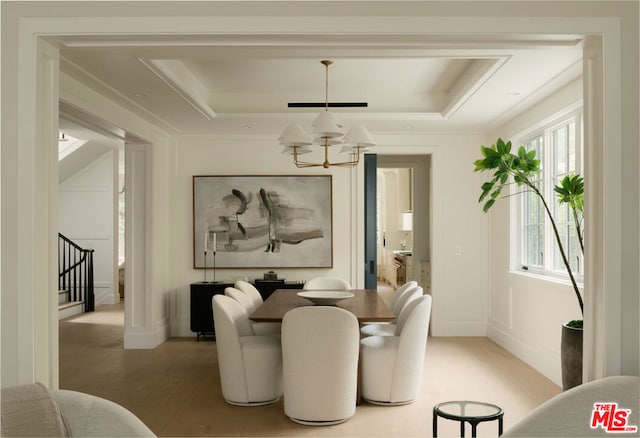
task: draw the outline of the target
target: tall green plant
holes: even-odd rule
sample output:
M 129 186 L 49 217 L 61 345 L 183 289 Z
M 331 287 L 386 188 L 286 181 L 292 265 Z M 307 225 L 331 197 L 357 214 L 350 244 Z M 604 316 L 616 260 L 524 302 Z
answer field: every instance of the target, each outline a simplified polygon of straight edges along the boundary
M 584 255 L 583 228 L 584 200 L 584 180 L 582 176 L 575 174 L 564 176 L 560 184 L 553 187 L 557 195 L 558 202 L 567 204 L 570 208 L 574 222 L 575 227 L 582 254 Z
M 492 147 L 480 146 L 483 158 L 475 161 L 475 171 L 493 171 L 493 178 L 481 185 L 482 193 L 478 202 L 484 202 L 483 211 L 487 212 L 501 196 L 502 191 L 505 186 L 512 184 L 511 177 L 516 185 L 534 193 L 541 201 L 552 226 L 555 238 L 565 267 L 568 274 L 581 310 L 581 314 L 584 315 L 584 308 L 583 301 L 554 218 L 543 194 L 535 184 L 536 177 L 540 172 L 540 160 L 536 158 L 535 150 L 528 151 L 521 145 L 516 154 L 511 153 L 512 145 L 510 141 L 505 143 L 500 137 Z M 578 175 L 568 175 L 554 189 L 558 196 L 558 201 L 567 204 L 573 213 L 573 218 L 581 248 L 584 253 L 582 226 L 584 199 L 584 182 L 582 177 Z

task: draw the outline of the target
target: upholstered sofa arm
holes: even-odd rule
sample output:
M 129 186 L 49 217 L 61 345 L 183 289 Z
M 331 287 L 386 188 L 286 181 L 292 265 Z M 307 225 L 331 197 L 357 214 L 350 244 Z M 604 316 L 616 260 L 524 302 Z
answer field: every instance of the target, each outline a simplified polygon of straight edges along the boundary
M 45 386 L 40 383 L 35 383 L 2 388 L 1 392 L 0 425 L 0 436 L 9 437 L 39 436 L 48 437 L 67 437 L 69 434 L 59 407 Z
M 111 401 L 98 397 L 74 391 L 62 390 L 51 390 L 51 395 L 58 405 L 62 413 L 70 435 L 77 437 L 155 437 L 154 433 L 139 419 L 127 409 Z
M 46 436 L 53 437 L 155 437 L 154 433 L 132 413 L 125 408 L 111 401 L 95 396 L 74 391 L 62 390 L 48 390 L 41 382 L 4 388 L 1 392 L 2 399 L 0 429 L 2 437 Z
M 597 421 L 595 429 L 591 427 L 594 403 L 617 403 L 618 409 L 630 410 L 627 420 L 627 425 L 640 427 L 640 377 L 624 376 L 616 376 L 602 379 L 580 385 L 557 395 L 541 405 L 519 422 L 504 433 L 502 437 L 582 437 L 605 436 L 640 436 L 640 428 L 636 432 L 624 433 L 607 431 L 603 423 L 604 417 Z

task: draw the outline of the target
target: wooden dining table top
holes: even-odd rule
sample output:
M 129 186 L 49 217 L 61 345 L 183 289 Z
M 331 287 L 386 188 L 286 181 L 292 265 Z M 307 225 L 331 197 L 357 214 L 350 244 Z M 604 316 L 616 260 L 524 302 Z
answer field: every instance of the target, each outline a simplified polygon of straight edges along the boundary
M 382 299 L 376 289 L 350 289 L 344 291 L 354 293 L 353 297 L 339 301 L 336 306 L 351 312 L 355 315 L 360 323 L 369 322 L 389 322 L 396 318 L 391 310 Z M 289 289 L 276 289 L 249 317 L 249 319 L 255 322 L 281 322 L 286 312 L 295 308 L 315 305 L 310 301 L 296 294 L 301 290 Z

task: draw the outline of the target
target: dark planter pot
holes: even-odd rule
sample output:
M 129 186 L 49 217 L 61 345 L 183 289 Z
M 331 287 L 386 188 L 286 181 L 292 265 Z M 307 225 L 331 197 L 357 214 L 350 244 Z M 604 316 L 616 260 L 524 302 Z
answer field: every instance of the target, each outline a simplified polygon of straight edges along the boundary
M 561 359 L 562 381 L 563 390 L 567 390 L 581 384 L 582 383 L 583 343 L 583 329 L 579 328 L 573 328 L 563 324 L 562 328 L 561 347 Z

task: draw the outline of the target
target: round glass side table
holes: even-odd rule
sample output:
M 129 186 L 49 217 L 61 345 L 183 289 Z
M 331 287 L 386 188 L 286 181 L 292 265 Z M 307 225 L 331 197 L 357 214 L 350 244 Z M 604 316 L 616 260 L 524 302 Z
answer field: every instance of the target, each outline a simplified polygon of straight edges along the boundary
M 482 422 L 498 420 L 498 436 L 502 435 L 503 431 L 503 410 L 498 406 L 488 403 L 473 401 L 447 401 L 435 405 L 433 409 L 433 437 L 437 437 L 437 421 L 438 417 L 458 421 L 460 422 L 460 436 L 465 437 L 465 421 L 471 425 L 472 437 L 476 437 L 477 425 Z

